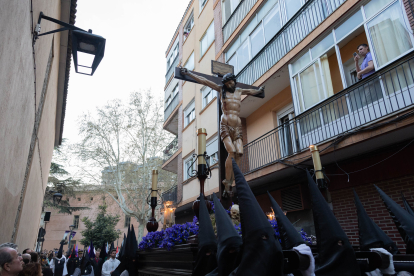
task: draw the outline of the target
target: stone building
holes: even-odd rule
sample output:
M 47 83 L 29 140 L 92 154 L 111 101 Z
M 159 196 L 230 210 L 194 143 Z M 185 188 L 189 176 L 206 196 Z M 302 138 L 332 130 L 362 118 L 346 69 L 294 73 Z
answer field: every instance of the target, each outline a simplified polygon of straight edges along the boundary
M 1 0 L 0 5 L 0 23 L 1 27 L 0 38 L 0 130 L 0 210 L 1 214 L 0 237 L 0 243 L 11 242 L 17 243 L 20 249 L 29 248 L 34 248 L 38 232 L 44 192 L 47 184 L 47 179 L 54 147 L 61 144 L 68 88 L 69 74 L 71 63 L 71 37 L 68 31 L 61 32 L 43 36 L 34 43 L 33 32 L 41 11 L 48 16 L 71 24 L 75 24 L 76 8 L 76 0 L 48 1 L 44 0 L 34 1 L 13 1 Z M 43 19 L 41 26 L 42 33 L 57 29 L 62 26 Z
M 115 246 L 121 246 L 123 238 L 123 233 L 127 234 L 129 224 L 133 224 L 136 234 L 139 225 L 136 219 L 125 215 L 117 203 L 109 196 L 101 193 L 91 192 L 77 193 L 75 198 L 69 198 L 69 204 L 74 207 L 89 207 L 89 209 L 73 212 L 71 215 L 58 213 L 57 209 L 45 209 L 45 212 L 51 212 L 50 221 L 46 223 L 43 223 L 46 231 L 45 240 L 43 244 L 43 249 L 51 250 L 55 248 L 59 248 L 59 244 L 62 239 L 65 232 L 69 230 L 69 225 L 76 225 L 74 230 L 76 233 L 71 243 L 73 247 L 74 243 L 83 248 L 79 241 L 83 238 L 81 231 L 87 229 L 81 219 L 88 216 L 91 220 L 95 219 L 99 211 L 98 207 L 103 204 L 107 204 L 107 214 L 119 215 L 120 219 L 115 229 L 119 229 L 122 233 L 118 239 L 114 243 Z M 162 221 L 159 225 L 160 230 L 162 227 Z M 145 228 L 144 236 L 147 232 Z M 101 245 L 96 245 L 94 246 L 101 247 Z M 65 250 L 68 250 L 65 245 Z
M 172 40 L 178 42 L 178 55 L 174 66 L 186 63 L 191 51 L 185 51 L 189 46 L 181 34 L 185 31 L 187 18 L 195 13 L 193 30 L 206 29 L 208 24 L 203 21 L 203 14 L 213 13 L 215 40 L 213 57 L 207 56 L 202 59 L 197 52 L 204 47 L 198 31 L 191 42 L 196 44 L 194 70 L 209 74 L 209 65 L 202 69 L 202 64 L 210 64 L 210 59 L 233 65 L 238 82 L 265 87 L 265 98 L 246 97 L 242 99 L 241 114 L 245 136 L 243 157 L 241 169 L 264 211 L 270 212 L 270 203 L 265 192 L 269 190 L 296 226 L 314 234 L 313 221 L 305 174 L 295 167 L 312 168 L 309 146 L 313 144 L 321 148 L 321 159 L 327 176 L 333 211 L 353 244 L 358 246 L 358 234 L 356 213 L 351 189 L 355 189 L 372 219 L 404 250 L 405 245 L 373 185 L 377 185 L 401 205 L 400 190 L 412 205 L 414 201 L 414 177 L 411 157 L 414 153 L 414 146 L 411 142 L 414 137 L 413 110 L 414 104 L 413 1 L 408 0 L 192 0 Z M 194 121 L 198 127 L 208 127 L 214 136 L 217 119 L 215 111 L 206 118 L 202 114 L 203 94 L 201 85 L 178 81 L 178 102 L 175 120 L 166 119 L 166 130 L 173 126 L 178 135 L 177 150 L 165 163 L 166 170 L 172 161 L 177 174 L 185 173 L 186 156 L 190 153 L 189 145 L 196 149 L 195 127 L 187 134 L 185 110 L 194 94 L 195 106 Z M 353 56 L 360 44 L 368 44 L 376 72 L 359 81 Z M 178 181 L 177 198 L 182 198 L 176 211 L 177 221 L 192 220 L 191 203 L 196 195 L 185 192 L 192 189 L 183 175 L 182 182 Z M 211 187 L 217 190 L 218 181 L 212 179 Z M 206 7 L 200 15 L 200 6 Z

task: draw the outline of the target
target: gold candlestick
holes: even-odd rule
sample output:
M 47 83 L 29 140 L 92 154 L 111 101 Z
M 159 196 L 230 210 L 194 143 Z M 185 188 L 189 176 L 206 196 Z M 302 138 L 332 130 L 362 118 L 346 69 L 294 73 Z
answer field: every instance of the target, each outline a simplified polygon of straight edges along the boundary
M 206 135 L 207 137 L 206 129 L 204 128 L 200 128 L 197 130 L 198 142 L 198 164 L 206 164 L 204 157 L 199 155 L 204 155 L 204 154 L 206 151 Z
M 323 173 L 322 172 L 322 168 L 319 151 L 317 146 L 315 145 L 310 145 L 309 148 L 311 152 L 313 161 L 316 178 L 317 179 L 324 179 Z

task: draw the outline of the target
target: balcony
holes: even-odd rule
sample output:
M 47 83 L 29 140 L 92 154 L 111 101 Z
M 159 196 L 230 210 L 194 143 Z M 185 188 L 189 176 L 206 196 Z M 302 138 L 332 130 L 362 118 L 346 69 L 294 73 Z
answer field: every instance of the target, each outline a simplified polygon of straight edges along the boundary
M 176 94 L 172 100 L 166 108 L 165 107 L 164 114 L 164 122 L 168 119 L 171 114 L 177 106 L 179 101 L 178 100 L 178 94 Z
M 222 29 L 223 31 L 223 35 L 224 43 L 228 40 L 231 35 L 236 29 L 252 8 L 255 4 L 256 4 L 257 0 L 242 0 L 225 24 Z
M 178 136 L 164 149 L 163 154 L 164 152 L 164 162 L 168 161 L 178 150 Z
M 179 61 L 178 54 L 177 56 L 170 67 L 169 68 L 166 74 L 165 79 L 165 83 L 166 85 L 171 78 L 174 72 L 175 67 L 177 67 Z
M 306 2 L 302 8 L 289 20 L 269 42 L 237 75 L 237 81 L 243 83 L 252 84 L 257 80 L 300 42 L 341 5 L 347 0 L 311 0 Z
M 414 107 L 414 53 L 407 56 L 400 59 L 363 80 L 358 82 L 320 103 L 311 109 L 263 135 L 257 139 L 245 145 L 241 168 L 244 174 L 258 170 L 270 164 L 288 162 L 285 159 L 305 151 L 312 144 L 320 144 L 327 141 L 342 138 L 357 132 L 361 129 L 374 130 L 384 125 L 376 122 L 404 110 Z M 392 138 L 386 136 L 382 131 L 381 143 L 394 143 L 401 139 L 408 139 L 410 131 L 399 135 L 396 130 L 388 133 L 394 133 Z M 402 121 L 405 115 L 394 117 Z M 368 146 L 374 146 L 371 139 Z M 367 135 L 364 139 L 372 138 Z

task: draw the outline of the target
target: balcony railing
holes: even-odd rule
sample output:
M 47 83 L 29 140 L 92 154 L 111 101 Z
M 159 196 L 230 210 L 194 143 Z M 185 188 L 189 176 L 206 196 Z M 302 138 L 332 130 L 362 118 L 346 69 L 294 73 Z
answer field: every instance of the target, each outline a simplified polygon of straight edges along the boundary
M 309 34 L 324 20 L 341 5 L 347 0 L 310 0 L 299 10 L 293 18 L 289 20 L 269 42 L 237 75 L 237 81 L 243 83 L 252 84 L 274 65 Z
M 367 124 L 408 107 L 414 106 L 414 54 L 409 55 L 382 69 L 365 79 L 354 84 L 286 123 L 272 130 L 244 146 L 244 154 L 242 160 L 242 170 L 245 174 L 259 169 L 270 164 L 275 163 L 302 151 L 308 149 L 309 145 L 316 144 L 344 135 Z
M 176 94 L 172 100 L 166 108 L 165 107 L 164 114 L 164 121 L 166 121 L 177 106 L 178 104 L 178 94 Z
M 222 29 L 223 33 L 224 43 L 228 40 L 231 35 L 236 29 L 240 24 L 242 21 L 258 0 L 242 0 L 232 14 L 225 24 Z
M 173 73 L 175 69 L 176 66 L 177 68 L 178 62 L 179 61 L 178 54 L 177 56 L 174 60 L 172 64 L 168 70 L 165 77 L 166 79 L 165 78 L 165 83 L 167 84 Z
M 166 147 L 163 152 L 164 154 L 164 163 L 172 157 L 178 150 L 178 136 L 167 146 Z

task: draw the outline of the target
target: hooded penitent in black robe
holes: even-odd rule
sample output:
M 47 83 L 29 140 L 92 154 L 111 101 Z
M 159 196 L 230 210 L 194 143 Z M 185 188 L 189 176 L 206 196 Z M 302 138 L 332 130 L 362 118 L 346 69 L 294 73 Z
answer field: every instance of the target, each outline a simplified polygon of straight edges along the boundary
M 355 205 L 357 209 L 358 220 L 359 236 L 359 242 L 361 251 L 368 251 L 372 248 L 383 248 L 389 252 L 394 255 L 399 253 L 395 243 L 388 237 L 368 215 L 365 210 L 357 194 L 354 189 Z
M 282 248 L 285 250 L 291 250 L 292 248 L 305 243 L 301 236 L 283 212 L 277 203 L 271 195 L 267 191 L 272 207 L 273 211 L 274 211 L 278 226 L 280 235 Z
M 406 254 L 414 254 L 414 219 L 410 214 L 394 201 L 379 188 L 375 185 L 374 185 L 381 197 L 395 224 L 401 236 L 406 244 Z
M 401 196 L 403 201 L 404 207 L 407 212 L 413 216 L 414 216 L 414 211 L 404 196 L 402 192 L 401 191 Z
M 66 271 L 65 266 L 66 268 L 66 259 L 63 255 L 63 243 L 61 243 L 57 256 L 58 257 L 53 258 L 54 274 L 54 276 L 61 276 L 65 275 Z
M 123 245 L 118 257 L 120 263 L 111 276 L 119 276 L 123 273 L 126 273 L 130 276 L 136 276 L 138 269 L 138 255 L 137 257 L 138 244 L 136 239 L 135 230 L 132 224 L 130 229 L 128 229 L 128 234 L 126 238 L 124 237 Z
M 215 215 L 217 234 L 218 239 L 217 252 L 217 261 L 218 267 L 207 275 L 210 276 L 228 276 L 233 270 L 237 268 L 240 262 L 241 253 L 242 239 L 237 232 L 230 217 L 214 193 L 213 197 L 215 209 Z
M 84 276 L 94 276 L 93 268 L 91 264 L 88 252 L 85 250 L 82 258 L 81 261 L 80 267 L 76 268 L 74 273 L 73 276 L 79 276 L 83 275 Z
M 243 243 L 241 261 L 239 266 L 233 274 L 236 275 L 244 275 L 279 276 L 283 275 L 283 263 L 284 261 L 282 249 L 273 229 L 251 190 L 238 166 L 233 158 L 233 168 L 238 196 L 240 211 Z
M 72 253 L 68 261 L 67 262 L 67 267 L 68 275 L 73 275 L 74 272 L 77 267 L 81 267 L 80 266 L 79 258 L 77 257 L 76 256 L 76 252 L 73 248 Z
M 195 264 L 192 275 L 194 276 L 205 275 L 213 271 L 217 266 L 216 251 L 217 253 L 217 242 L 215 236 L 214 231 L 203 194 L 200 194 L 199 220 L 198 249 Z
M 356 258 L 355 253 L 345 233 L 338 222 L 326 201 L 319 190 L 317 185 L 307 171 L 308 184 L 312 202 L 312 208 L 315 228 L 317 241 L 318 255 L 315 259 L 315 266 L 316 264 L 315 274 L 319 276 L 360 276 L 360 270 Z

